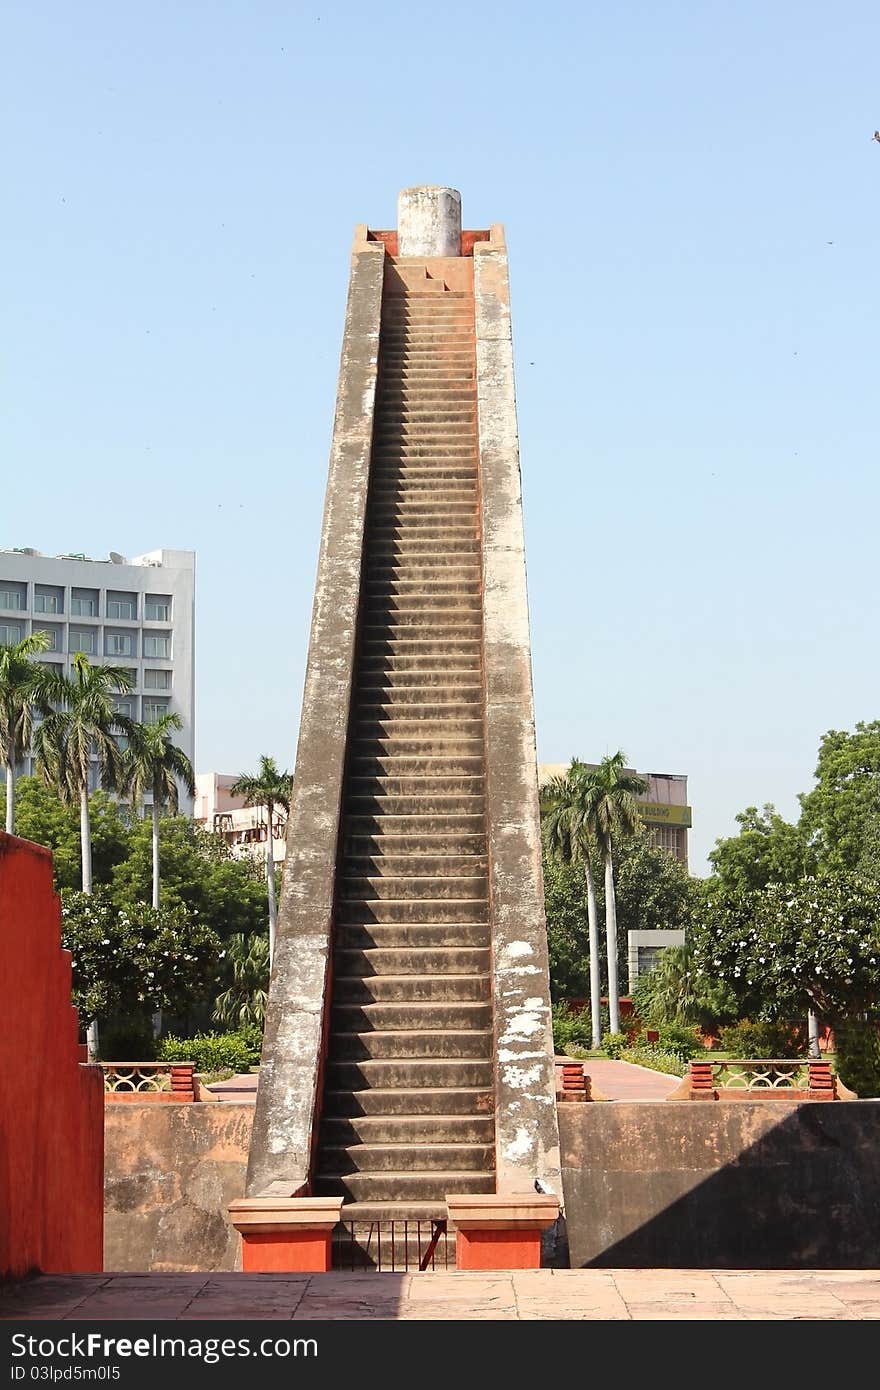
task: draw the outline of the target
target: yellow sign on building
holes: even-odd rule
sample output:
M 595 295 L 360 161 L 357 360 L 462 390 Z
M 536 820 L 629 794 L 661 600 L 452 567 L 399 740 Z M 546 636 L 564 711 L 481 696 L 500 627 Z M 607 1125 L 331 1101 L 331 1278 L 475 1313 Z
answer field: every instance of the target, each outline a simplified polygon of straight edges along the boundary
M 692 827 L 692 815 L 690 806 L 674 805 L 639 801 L 639 809 L 643 820 L 649 824 L 663 824 L 687 827 Z

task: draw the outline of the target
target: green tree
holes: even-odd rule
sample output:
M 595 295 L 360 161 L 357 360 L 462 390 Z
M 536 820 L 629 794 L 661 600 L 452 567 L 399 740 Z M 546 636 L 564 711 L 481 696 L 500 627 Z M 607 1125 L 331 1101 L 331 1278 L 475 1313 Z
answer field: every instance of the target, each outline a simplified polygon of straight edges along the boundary
M 747 892 L 761 889 L 771 882 L 792 883 L 817 869 L 816 856 L 804 823 L 793 824 L 786 821 L 771 803 L 766 803 L 761 810 L 752 806 L 735 816 L 740 828 L 736 836 L 718 839 L 708 857 L 713 869 L 713 877 L 717 885 L 730 892 Z
M 265 883 L 259 868 L 248 858 L 236 859 L 222 837 L 205 831 L 187 816 L 164 816 L 160 823 L 160 848 L 162 867 L 162 899 L 167 907 L 182 904 L 218 933 L 224 942 L 233 933 L 251 934 L 265 928 Z M 128 852 L 124 860 L 113 867 L 110 882 L 111 896 L 117 907 L 132 911 L 138 903 L 150 898 L 153 860 L 152 828 L 149 822 L 136 818 L 128 833 Z
M 262 806 L 266 807 L 267 825 L 266 874 L 267 884 L 269 931 L 269 954 L 270 966 L 274 956 L 277 920 L 275 869 L 273 843 L 274 815 L 276 807 L 281 806 L 289 813 L 292 779 L 288 772 L 279 770 L 274 758 L 264 755 L 260 759 L 260 765 L 258 774 L 240 774 L 230 788 L 231 796 L 243 796 L 245 806 Z
M 262 1029 L 265 1017 L 270 968 L 267 936 L 261 933 L 247 936 L 237 933 L 230 937 L 226 948 L 225 963 L 229 982 L 225 990 L 216 999 L 213 1015 L 215 1021 L 233 1030 L 250 1026 Z
M 62 893 L 62 942 L 72 955 L 73 1001 L 87 1025 L 109 1017 L 140 1016 L 163 1009 L 185 1012 L 198 992 L 211 989 L 217 979 L 222 946 L 215 932 L 180 905 L 157 910 L 140 903 L 131 911 L 118 909 L 104 888 L 93 892 L 69 891 Z
M 735 995 L 724 983 L 695 972 L 690 944 L 686 941 L 684 945 L 665 948 L 650 969 L 639 975 L 632 992 L 634 1012 L 645 1025 L 660 1028 L 673 1024 L 697 1024 L 703 1033 L 715 1030 L 720 1024 L 737 1019 L 738 1007 Z
M 89 894 L 93 888 L 89 801 L 89 780 L 92 756 L 96 757 L 99 776 L 104 790 L 117 790 L 122 782 L 123 761 L 117 735 L 131 735 L 132 723 L 113 708 L 113 693 L 127 692 L 132 686 L 132 675 L 125 667 L 92 665 L 84 653 L 77 651 L 72 660 L 71 676 L 55 676 L 55 687 L 62 706 L 50 712 L 34 732 L 34 750 L 38 768 L 47 783 L 58 791 L 63 800 L 80 804 L 82 890 Z
M 551 998 L 560 1003 L 576 998 L 590 998 L 588 909 L 585 879 L 578 866 L 553 857 L 545 846 L 543 853 L 543 871 Z
M 709 893 L 701 921 L 694 930 L 692 946 L 695 969 L 709 981 L 722 981 L 737 997 L 742 1017 L 785 1019 L 811 1012 L 832 1025 L 838 1049 L 838 1069 L 845 1083 L 862 1095 L 880 1094 L 880 884 L 851 873 L 832 871 L 804 878 L 794 885 L 771 884 L 751 894 L 716 891 Z
M 619 749 L 615 754 L 606 756 L 591 773 L 587 784 L 585 814 L 587 823 L 598 845 L 604 864 L 605 910 L 609 1013 L 609 1032 L 620 1032 L 619 1005 L 617 925 L 614 861 L 614 852 L 617 845 L 635 832 L 641 823 L 637 799 L 647 791 L 648 783 L 636 774 L 627 771 L 625 754 Z
M 821 739 L 813 789 L 800 797 L 802 830 L 813 845 L 817 862 L 821 869 L 868 872 L 876 877 L 880 831 L 880 721 L 858 722 L 853 732 L 830 730 Z
M 169 712 L 150 724 L 136 724 L 132 727 L 128 748 L 125 753 L 122 780 L 124 790 L 131 796 L 133 807 L 141 805 L 147 791 L 152 795 L 151 816 L 152 848 L 152 907 L 158 910 L 160 903 L 160 819 L 166 807 L 176 815 L 179 803 L 179 782 L 191 798 L 195 792 L 195 777 L 190 759 L 172 740 L 171 733 L 183 727 L 179 714 Z
M 593 818 L 594 800 L 591 768 L 575 757 L 565 775 L 554 777 L 542 790 L 542 833 L 547 854 L 562 864 L 582 864 L 586 891 L 588 934 L 589 985 L 592 1038 L 593 1048 L 599 1048 L 601 1041 L 600 1006 L 600 969 L 596 894 L 591 859 L 597 848 Z M 562 943 L 557 930 L 557 950 Z
M 57 794 L 38 777 L 24 776 L 18 779 L 16 786 L 16 831 L 23 838 L 51 849 L 53 853 L 54 881 L 56 890 L 81 887 L 81 845 L 79 811 L 78 807 L 60 800 Z M 114 865 L 125 859 L 129 851 L 129 826 L 120 805 L 101 789 L 89 797 L 89 810 L 94 886 L 109 883 Z M 3 792 L 0 788 L 0 804 L 3 800 Z
M 51 713 L 55 682 L 53 674 L 47 667 L 32 659 L 48 648 L 51 639 L 47 632 L 37 630 L 17 643 L 0 648 L 0 766 L 5 768 L 6 777 L 5 806 L 5 829 L 8 834 L 14 834 L 16 823 L 15 809 L 16 767 L 24 760 L 31 743 L 35 716 L 45 717 Z

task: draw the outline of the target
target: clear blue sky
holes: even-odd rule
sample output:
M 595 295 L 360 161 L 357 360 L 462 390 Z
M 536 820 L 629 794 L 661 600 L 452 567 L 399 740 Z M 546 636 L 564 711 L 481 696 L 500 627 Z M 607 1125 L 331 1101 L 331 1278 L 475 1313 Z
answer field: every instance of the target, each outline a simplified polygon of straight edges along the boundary
M 265 752 L 293 767 L 353 225 L 393 226 L 399 187 L 446 182 L 461 190 L 466 227 L 505 223 L 510 251 L 539 760 L 596 759 L 621 747 L 638 769 L 689 774 L 694 871 L 743 806 L 772 800 L 788 816 L 811 783 L 821 732 L 878 716 L 878 249 L 880 13 L 874 4 L 779 0 L 504 5 L 162 0 L 141 4 L 8 0 L 2 30 L 4 393 L 0 546 L 135 554 L 161 545 L 197 551 L 197 759 L 199 770 L 245 771 Z

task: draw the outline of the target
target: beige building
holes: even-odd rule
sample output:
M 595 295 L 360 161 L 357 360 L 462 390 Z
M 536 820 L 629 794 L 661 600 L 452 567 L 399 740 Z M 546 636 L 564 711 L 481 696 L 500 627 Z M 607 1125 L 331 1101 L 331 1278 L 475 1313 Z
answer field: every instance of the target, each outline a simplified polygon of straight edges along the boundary
M 232 795 L 230 790 L 236 779 L 235 774 L 199 773 L 196 777 L 196 790 L 193 813 L 194 821 L 210 832 L 223 835 L 235 857 L 253 857 L 264 863 L 266 857 L 266 844 L 269 837 L 266 808 L 261 806 L 245 807 L 243 797 Z M 273 819 L 272 832 L 273 858 L 277 866 L 284 862 L 285 852 L 286 813 L 283 807 L 276 807 Z
M 687 867 L 688 861 L 688 831 L 692 823 L 692 813 L 687 798 L 687 776 L 680 774 L 656 773 L 638 773 L 648 784 L 648 790 L 640 800 L 641 812 L 652 844 L 666 850 Z M 543 785 L 553 777 L 567 773 L 569 764 L 538 764 L 539 785 Z M 635 774 L 635 768 L 626 770 Z M 597 764 L 586 764 L 593 768 Z

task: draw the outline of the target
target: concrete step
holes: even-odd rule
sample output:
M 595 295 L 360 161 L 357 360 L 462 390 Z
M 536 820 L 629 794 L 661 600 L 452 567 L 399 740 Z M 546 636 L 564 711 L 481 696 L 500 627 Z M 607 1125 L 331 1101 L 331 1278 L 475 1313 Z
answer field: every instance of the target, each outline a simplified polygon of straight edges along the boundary
M 439 975 L 486 974 L 490 968 L 490 953 L 488 945 L 474 946 L 427 946 L 389 947 L 377 946 L 361 947 L 347 946 L 342 939 L 335 949 L 336 978 L 415 974 L 422 977 Z M 479 1079 L 463 1084 L 478 1085 L 483 1084 Z
M 483 737 L 483 719 L 443 718 L 404 719 L 400 717 L 364 718 L 357 711 L 353 734 L 359 744 L 376 740 L 397 740 L 418 738 L 423 742 L 444 739 L 455 743 L 459 737 L 471 740 Z M 369 814 L 403 814 L 403 812 L 393 812 L 388 808 L 377 807 L 370 810 Z M 412 808 L 405 814 L 413 814 Z
M 342 1195 L 353 1202 L 391 1202 L 430 1201 L 445 1204 L 445 1194 L 460 1192 L 469 1194 L 479 1192 L 492 1193 L 495 1189 L 494 1173 L 483 1174 L 472 1171 L 441 1173 L 352 1173 L 344 1178 L 326 1176 L 316 1177 L 314 1188 L 315 1195 Z
M 376 775 L 386 776 L 393 775 L 402 776 L 424 774 L 434 776 L 482 776 L 484 772 L 484 760 L 480 754 L 466 754 L 455 757 L 443 756 L 424 756 L 386 755 L 378 752 L 370 753 L 352 752 L 351 759 L 352 772 L 355 776 Z
M 491 1145 L 494 1141 L 494 1124 L 492 1115 L 452 1114 L 448 1115 L 403 1115 L 324 1118 L 320 1128 L 321 1143 L 328 1145 L 328 1150 L 351 1149 L 363 1152 L 365 1146 L 408 1144 L 415 1146 L 458 1145 Z
M 473 793 L 438 793 L 419 795 L 414 793 L 402 794 L 360 793 L 355 791 L 347 793 L 344 800 L 346 813 L 354 815 L 402 815 L 483 814 L 485 809 L 483 796 Z
M 482 1173 L 490 1169 L 494 1160 L 493 1146 L 485 1143 L 450 1142 L 401 1144 L 396 1143 L 368 1143 L 341 1145 L 321 1145 L 318 1173 L 321 1177 L 344 1176 L 354 1173 L 384 1173 L 391 1172 L 422 1173 L 445 1172 L 452 1170 Z
M 385 566 L 371 566 L 365 575 L 364 580 L 367 592 L 387 590 L 405 592 L 426 586 L 441 592 L 446 588 L 456 588 L 460 585 L 479 588 L 481 584 L 481 569 L 478 561 L 464 561 L 457 564 L 439 564 L 427 562 L 423 565 Z
M 427 705 L 482 705 L 483 692 L 481 686 L 473 684 L 473 673 L 464 672 L 460 683 L 445 680 L 441 685 L 440 680 L 412 684 L 388 680 L 385 676 L 366 673 L 357 680 L 357 701 L 390 708 L 411 705 L 423 708 Z M 435 674 L 442 679 L 441 673 Z
M 342 903 L 353 901 L 368 903 L 395 901 L 436 902 L 440 900 L 473 901 L 487 898 L 487 879 L 485 874 L 467 875 L 394 876 L 388 875 L 365 877 L 346 873 L 337 879 Z
M 340 925 L 358 925 L 367 923 L 388 924 L 404 923 L 434 925 L 445 924 L 478 924 L 487 922 L 487 903 L 485 898 L 455 899 L 437 898 L 420 900 L 400 899 L 393 900 L 377 899 L 368 902 L 342 898 L 338 901 L 336 918 Z
M 486 853 L 486 838 L 481 825 L 475 830 L 458 829 L 425 830 L 421 833 L 415 828 L 406 833 L 383 833 L 382 826 L 390 822 L 402 827 L 404 822 L 411 826 L 419 824 L 414 818 L 386 817 L 380 822 L 379 829 L 370 834 L 368 827 L 353 829 L 349 818 L 344 819 L 343 832 L 346 853 L 352 863 L 374 855 L 392 862 L 404 856 L 415 858 L 438 853 L 474 857 L 482 862 Z
M 383 1089 L 416 1090 L 423 1088 L 491 1088 L 493 1084 L 493 1063 L 490 1059 L 456 1058 L 406 1058 L 346 1060 L 329 1058 L 326 1064 L 327 1084 L 329 1089 L 357 1092 L 378 1087 Z
M 346 847 L 343 869 L 346 877 L 381 878 L 435 878 L 472 877 L 487 873 L 487 858 L 479 853 L 472 855 L 457 855 L 453 853 L 436 853 L 432 855 L 393 855 L 381 851 L 372 856 L 353 853 Z
M 452 602 L 461 598 L 475 599 L 479 605 L 481 594 L 480 582 L 477 578 L 437 579 L 431 581 L 400 578 L 373 579 L 368 577 L 364 583 L 365 602 L 386 603 L 397 603 L 411 598 L 417 602 L 429 598 L 447 597 Z
M 380 637 L 360 637 L 358 662 L 376 662 L 397 657 L 401 660 L 418 659 L 425 664 L 446 652 L 451 657 L 469 656 L 482 657 L 482 643 L 481 634 L 460 637 L 451 642 L 447 631 L 441 641 L 428 637 L 415 637 L 411 632 L 404 637 L 389 637 L 385 634 Z
M 491 1003 L 484 1001 L 441 1000 L 437 1001 L 381 1001 L 364 1004 L 356 1003 L 335 1003 L 331 1012 L 331 1031 L 333 1035 L 365 1034 L 374 1032 L 419 1031 L 431 1030 L 444 1035 L 451 1031 L 486 1031 L 491 1029 L 492 1019 Z
M 493 1116 L 494 1104 L 491 1090 L 477 1087 L 402 1089 L 377 1088 L 355 1092 L 327 1090 L 324 1095 L 324 1113 L 327 1117 L 356 1118 L 363 1116 L 427 1116 L 436 1115 Z
M 333 986 L 334 1004 L 362 1004 L 396 1002 L 413 1003 L 420 1001 L 491 1001 L 491 982 L 488 975 L 453 975 L 423 976 L 402 974 L 359 978 L 335 978 Z
M 403 921 L 338 921 L 335 930 L 335 939 L 338 950 L 355 951 L 380 951 L 401 953 L 399 959 L 390 962 L 391 973 L 408 973 L 411 962 L 410 953 L 414 951 L 470 951 L 487 949 L 490 943 L 490 935 L 487 918 L 481 921 L 422 921 L 417 916 Z

